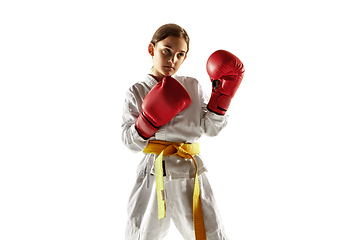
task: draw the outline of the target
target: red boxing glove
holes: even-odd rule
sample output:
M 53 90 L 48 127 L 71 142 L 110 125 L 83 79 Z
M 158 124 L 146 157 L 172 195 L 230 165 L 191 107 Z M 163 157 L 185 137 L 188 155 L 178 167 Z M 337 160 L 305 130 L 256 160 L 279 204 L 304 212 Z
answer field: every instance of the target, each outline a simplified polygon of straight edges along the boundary
M 235 94 L 243 78 L 245 70 L 243 64 L 236 56 L 229 52 L 224 50 L 218 50 L 213 53 L 209 58 L 207 62 L 207 71 L 210 78 L 212 82 L 212 92 L 210 100 L 207 107 L 211 111 L 220 115 L 225 115 L 226 111 L 227 111 L 231 101 Z
M 143 101 L 142 106 L 142 113 L 137 119 L 135 123 L 135 127 L 139 134 L 141 136 L 145 139 L 150 138 L 159 128 L 167 123 L 176 115 L 180 112 L 187 108 L 191 103 L 191 98 L 186 90 L 178 81 L 171 77 L 164 77 L 163 80 L 158 83 L 154 87 L 146 96 Z

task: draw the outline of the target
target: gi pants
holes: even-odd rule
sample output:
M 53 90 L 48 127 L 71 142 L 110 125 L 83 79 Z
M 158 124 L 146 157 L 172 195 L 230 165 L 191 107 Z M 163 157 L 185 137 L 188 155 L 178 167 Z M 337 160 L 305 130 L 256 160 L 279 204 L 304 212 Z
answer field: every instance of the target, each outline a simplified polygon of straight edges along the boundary
M 126 240 L 157 240 L 164 239 L 169 229 L 171 219 L 185 240 L 195 240 L 193 222 L 192 201 L 193 193 L 194 179 L 192 178 L 165 180 L 166 202 L 166 217 L 158 221 L 157 195 L 156 190 L 155 175 L 144 176 L 139 174 L 135 185 L 130 197 L 128 207 L 128 215 L 129 217 L 126 228 Z M 207 240 L 227 240 L 224 230 L 219 212 L 216 205 L 212 190 L 205 173 L 203 173 L 199 176 L 199 180 L 201 191 L 201 199 L 207 238 Z

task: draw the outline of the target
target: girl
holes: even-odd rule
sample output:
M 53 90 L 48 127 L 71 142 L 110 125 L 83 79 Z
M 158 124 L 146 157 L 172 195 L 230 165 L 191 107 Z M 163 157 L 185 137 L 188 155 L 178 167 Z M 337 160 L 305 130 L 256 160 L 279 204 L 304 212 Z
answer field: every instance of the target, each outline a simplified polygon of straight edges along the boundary
M 129 216 L 126 228 L 126 240 L 156 240 L 164 238 L 169 228 L 171 218 L 185 240 L 197 239 L 220 240 L 227 240 L 213 194 L 205 173 L 207 170 L 199 153 L 199 147 L 196 142 L 202 135 L 215 136 L 227 125 L 227 118 L 224 114 L 241 81 L 244 72 L 242 63 L 231 53 L 224 51 L 215 52 L 208 60 L 207 69 L 213 83 L 213 91 L 209 103 L 197 80 L 193 78 L 174 75 L 187 57 L 189 49 L 189 37 L 185 30 L 175 24 L 167 24 L 160 27 L 155 33 L 148 47 L 148 51 L 153 60 L 152 73 L 147 75 L 145 80 L 134 84 L 127 92 L 123 111 L 122 138 L 124 144 L 133 151 L 141 151 L 145 154 L 138 168 L 137 175 L 137 180 L 129 200 L 128 211 Z M 218 73 L 230 68 L 231 74 Z

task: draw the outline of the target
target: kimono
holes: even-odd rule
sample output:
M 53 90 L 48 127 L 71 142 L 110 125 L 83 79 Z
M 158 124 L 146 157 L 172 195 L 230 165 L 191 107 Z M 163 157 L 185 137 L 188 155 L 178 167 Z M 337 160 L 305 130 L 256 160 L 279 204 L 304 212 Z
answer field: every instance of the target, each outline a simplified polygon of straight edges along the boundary
M 128 203 L 128 219 L 126 229 L 126 240 L 152 240 L 163 239 L 168 231 L 171 219 L 185 240 L 195 240 L 193 221 L 192 200 L 195 171 L 194 163 L 189 159 L 184 159 L 175 155 L 163 157 L 163 170 L 166 199 L 166 217 L 158 221 L 158 212 L 154 165 L 157 155 L 145 153 L 137 169 L 137 179 Z M 128 89 L 123 109 L 122 122 L 122 140 L 126 147 L 135 152 L 143 151 L 148 144 L 150 140 L 157 140 L 181 143 L 194 143 L 204 134 L 212 137 L 217 135 L 227 125 L 228 116 L 218 115 L 207 110 L 208 98 L 203 92 L 199 82 L 194 78 L 182 76 L 171 76 L 176 80 L 186 89 L 192 100 L 190 106 L 178 114 L 165 125 L 160 127 L 156 133 L 149 139 L 145 140 L 140 136 L 135 128 L 135 122 L 142 111 L 141 105 L 146 95 L 158 83 L 151 75 L 147 75 L 144 81 L 136 83 Z M 211 188 L 205 173 L 207 169 L 200 154 L 193 156 L 197 164 L 197 170 L 200 186 L 202 207 L 207 240 L 223 240 L 227 239 Z

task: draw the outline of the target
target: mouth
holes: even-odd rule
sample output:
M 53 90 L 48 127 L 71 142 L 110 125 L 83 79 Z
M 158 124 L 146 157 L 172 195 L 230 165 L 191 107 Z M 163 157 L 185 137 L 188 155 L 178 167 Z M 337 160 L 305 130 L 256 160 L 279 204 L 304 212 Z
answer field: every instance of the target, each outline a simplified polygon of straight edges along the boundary
M 170 70 L 174 70 L 174 68 L 170 66 L 165 66 L 165 68 Z

